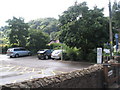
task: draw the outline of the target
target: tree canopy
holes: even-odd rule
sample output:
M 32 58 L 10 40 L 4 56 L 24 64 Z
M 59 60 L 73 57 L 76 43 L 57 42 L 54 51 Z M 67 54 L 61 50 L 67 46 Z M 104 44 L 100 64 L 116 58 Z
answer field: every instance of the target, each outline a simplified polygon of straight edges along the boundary
M 29 32 L 28 36 L 29 36 L 27 45 L 29 49 L 30 47 L 31 51 L 32 49 L 34 53 L 35 52 L 41 49 L 47 48 L 46 47 L 49 41 L 49 36 L 45 33 L 42 32 L 42 31 L 34 29 L 30 29 Z
M 112 19 L 114 23 L 113 24 L 115 29 L 120 29 L 120 7 L 117 2 L 114 2 L 113 6 L 112 7 Z
M 57 22 L 59 21 L 54 18 L 41 18 L 36 20 L 31 20 L 29 23 L 31 29 L 36 29 L 41 30 L 41 31 L 49 34 L 49 36 L 52 32 L 56 32 L 59 31 L 58 25 L 59 23 Z
M 23 18 L 19 18 L 13 17 L 13 19 L 9 19 L 7 22 L 9 26 L 9 28 L 11 31 L 9 35 L 9 38 L 10 44 L 14 44 L 13 45 L 15 44 L 19 46 L 26 46 L 26 40 L 28 36 L 28 29 L 29 27 L 27 23 L 25 23 Z
M 87 56 L 90 52 L 90 50 L 92 50 L 98 47 L 103 47 L 103 46 L 106 41 L 107 43 L 109 39 L 108 20 L 105 16 L 104 18 L 103 9 L 104 8 L 100 9 L 96 7 L 92 10 L 88 8 L 86 3 L 84 1 L 83 3 L 75 5 L 69 8 L 67 11 L 63 12 L 63 14 L 64 15 L 60 16 L 59 22 L 60 21 L 62 33 L 60 35 L 60 41 L 67 44 L 68 46 L 72 47 L 76 47 L 80 49 L 83 53 L 83 59 L 86 59 L 86 54 Z

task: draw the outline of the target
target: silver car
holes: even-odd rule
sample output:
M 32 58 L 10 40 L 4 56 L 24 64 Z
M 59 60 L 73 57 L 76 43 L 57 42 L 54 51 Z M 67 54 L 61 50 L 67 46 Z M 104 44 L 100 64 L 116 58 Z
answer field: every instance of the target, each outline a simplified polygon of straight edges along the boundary
M 7 51 L 7 56 L 14 57 L 24 56 L 27 55 L 31 55 L 31 52 L 30 51 L 25 49 L 26 48 L 21 47 L 17 47 L 15 48 L 9 48 Z

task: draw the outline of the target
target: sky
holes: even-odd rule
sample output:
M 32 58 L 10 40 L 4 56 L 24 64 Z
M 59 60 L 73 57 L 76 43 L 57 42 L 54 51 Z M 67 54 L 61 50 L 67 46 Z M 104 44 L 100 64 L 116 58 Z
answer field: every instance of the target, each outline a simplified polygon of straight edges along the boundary
M 18 17 L 16 18 L 22 17 L 26 20 L 24 21 L 27 22 L 31 20 L 34 20 L 40 18 L 53 17 L 57 19 L 58 19 L 58 15 L 59 15 L 63 14 L 61 13 L 68 9 L 68 7 L 72 6 L 76 0 L 0 0 L 0 27 L 6 25 L 8 25 L 4 22 L 8 20 L 8 19 L 12 19 L 13 16 Z M 78 3 L 80 3 L 84 1 L 86 1 L 88 6 L 88 7 L 92 9 L 95 5 L 99 7 L 97 8 L 105 8 L 104 13 L 107 17 L 109 15 L 108 8 L 108 6 L 109 0 L 77 0 Z M 112 4 L 114 1 L 115 0 L 111 0 Z

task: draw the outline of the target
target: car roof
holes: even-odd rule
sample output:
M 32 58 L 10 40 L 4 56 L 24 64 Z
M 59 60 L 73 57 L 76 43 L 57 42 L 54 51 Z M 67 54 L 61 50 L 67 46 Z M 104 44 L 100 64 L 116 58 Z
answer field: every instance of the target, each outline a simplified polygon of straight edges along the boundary
M 15 47 L 13 48 L 8 48 L 11 49 L 24 49 L 24 47 Z
M 40 50 L 38 51 L 43 51 L 52 50 L 54 49 L 42 49 Z
M 54 50 L 54 52 L 61 51 L 63 50 L 59 49 L 58 50 Z

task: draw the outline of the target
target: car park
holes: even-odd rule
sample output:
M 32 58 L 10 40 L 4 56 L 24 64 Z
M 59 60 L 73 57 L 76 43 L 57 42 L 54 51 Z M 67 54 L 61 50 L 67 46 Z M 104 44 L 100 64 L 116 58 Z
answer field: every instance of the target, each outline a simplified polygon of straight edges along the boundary
M 51 58 L 54 59 L 60 59 L 62 54 L 62 51 L 64 51 L 60 49 L 58 50 L 54 50 L 51 55 Z
M 51 57 L 51 53 L 54 51 L 51 49 L 42 49 L 44 50 L 39 50 L 37 53 L 38 60 L 39 59 L 50 59 Z
M 31 51 L 28 50 L 22 47 L 16 47 L 14 48 L 9 48 L 7 51 L 7 56 L 13 57 L 17 57 L 16 58 L 20 56 L 24 56 L 29 55 L 30 56 L 31 55 Z

